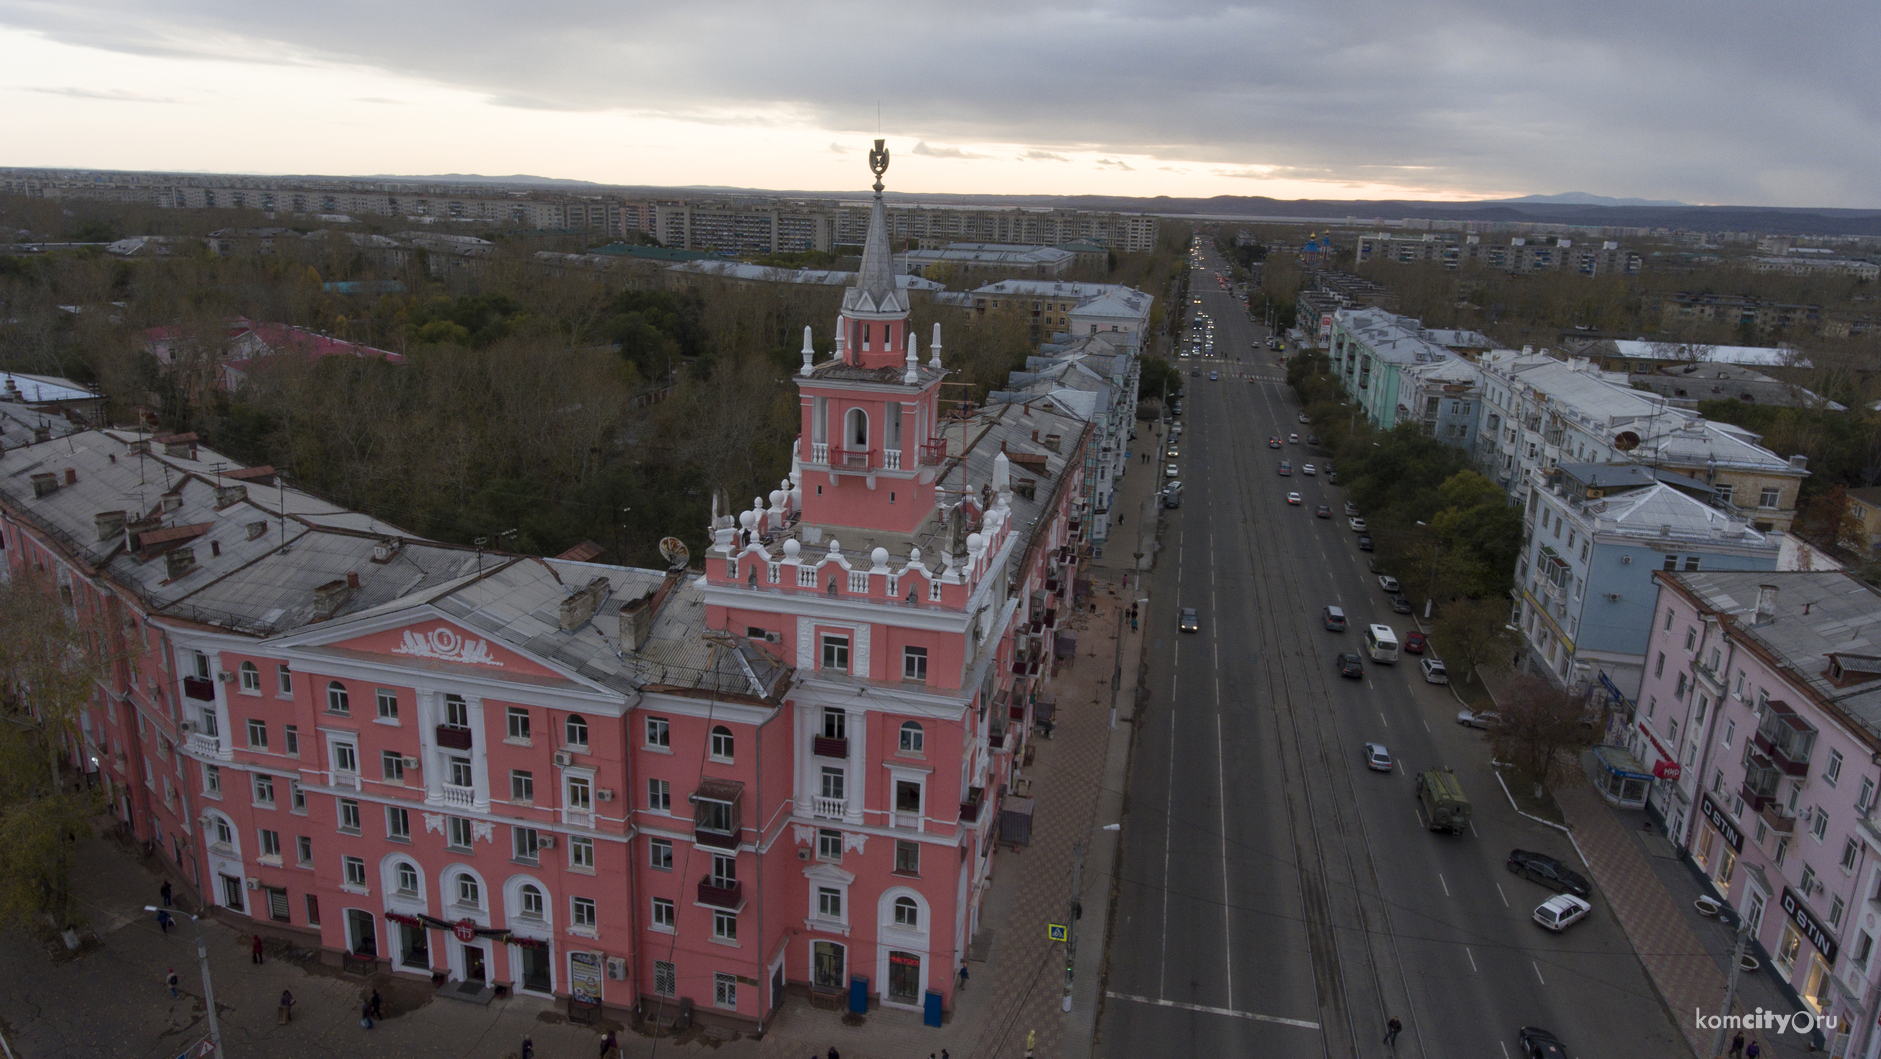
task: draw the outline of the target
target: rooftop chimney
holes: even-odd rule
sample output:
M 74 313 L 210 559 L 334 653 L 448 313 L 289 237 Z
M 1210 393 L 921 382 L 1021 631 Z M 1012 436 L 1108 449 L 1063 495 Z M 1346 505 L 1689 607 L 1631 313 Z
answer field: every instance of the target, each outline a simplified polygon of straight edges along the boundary
M 187 546 L 181 546 L 173 549 L 165 553 L 166 571 L 169 579 L 173 581 L 183 576 L 192 570 L 195 565 L 194 548 Z
M 76 469 L 68 466 L 64 471 L 64 479 L 66 485 L 75 485 L 78 479 Z
M 1753 620 L 1753 626 L 1767 625 L 1774 622 L 1776 615 L 1776 604 L 1778 587 L 1773 585 L 1760 585 Z
M 58 475 L 49 472 L 40 472 L 30 475 L 35 498 L 42 498 L 56 492 L 59 487 Z
M 349 591 L 356 591 L 360 586 L 360 579 L 357 571 L 349 571 L 346 576 L 346 584 Z
M 226 486 L 218 486 L 216 490 L 217 508 L 220 509 L 245 500 L 247 496 L 245 485 L 228 485 Z
M 332 617 L 348 598 L 350 591 L 348 580 L 337 579 L 321 585 L 315 589 L 315 599 L 314 608 L 317 621 Z
M 606 577 L 596 576 L 584 587 L 563 599 L 560 604 L 559 623 L 562 630 L 572 632 L 590 619 L 597 609 L 606 599 L 612 586 Z
M 94 520 L 98 541 L 103 542 L 119 536 L 124 532 L 126 520 L 126 512 L 120 511 L 99 512 L 94 515 Z
M 1789 461 L 1792 469 L 1801 470 L 1806 470 L 1808 463 L 1808 457 L 1804 455 L 1799 454 L 1791 456 Z

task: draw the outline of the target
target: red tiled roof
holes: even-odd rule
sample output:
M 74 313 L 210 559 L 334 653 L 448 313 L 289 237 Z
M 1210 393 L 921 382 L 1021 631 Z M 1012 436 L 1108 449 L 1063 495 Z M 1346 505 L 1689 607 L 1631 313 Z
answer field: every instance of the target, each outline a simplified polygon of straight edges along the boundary
M 216 526 L 214 522 L 208 523 L 177 526 L 140 532 L 136 534 L 139 549 L 145 549 L 151 546 L 189 539 L 205 535 Z

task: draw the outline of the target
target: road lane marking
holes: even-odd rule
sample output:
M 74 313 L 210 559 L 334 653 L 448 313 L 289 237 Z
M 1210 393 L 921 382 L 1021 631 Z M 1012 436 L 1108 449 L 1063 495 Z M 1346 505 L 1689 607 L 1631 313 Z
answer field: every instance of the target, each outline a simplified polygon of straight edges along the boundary
M 1470 948 L 1466 947 L 1465 951 L 1471 965 L 1473 973 L 1479 972 L 1473 958 L 1473 953 Z
M 1176 718 L 1173 709 L 1169 715 L 1170 737 L 1169 766 L 1166 790 L 1165 825 L 1165 855 L 1163 869 L 1162 915 L 1162 950 L 1159 971 L 1158 994 L 1164 993 L 1167 965 L 1168 931 L 1167 927 L 1169 907 L 1172 827 L 1168 826 L 1173 819 L 1173 780 L 1176 742 Z
M 1545 988 L 1546 983 L 1541 973 L 1537 962 L 1531 959 L 1531 965 L 1534 969 L 1538 979 Z
M 1383 710 L 1378 710 L 1381 721 L 1384 726 L 1389 727 L 1389 723 L 1382 711 Z
M 1480 837 L 1480 836 L 1476 829 L 1472 820 L 1470 825 L 1473 838 L 1474 837 Z
M 1495 884 L 1499 894 L 1505 906 L 1505 908 L 1510 906 L 1509 902 L 1499 883 L 1499 882 Z
M 1427 734 L 1431 732 L 1427 719 L 1422 721 L 1424 727 L 1426 728 Z
M 1504 1059 L 1509 1059 L 1509 1054 L 1506 1047 L 1506 1043 L 1498 1041 L 1498 1043 L 1502 1050 Z
M 1106 991 L 1107 998 L 1132 1001 L 1150 1005 L 1225 1016 L 1297 1027 L 1317 1031 L 1322 1027 L 1315 1022 L 1241 1011 L 1225 1008 L 1193 1004 L 1110 991 Z
M 1447 886 L 1447 882 L 1444 878 L 1443 874 L 1439 873 L 1440 884 L 1441 884 L 1446 897 L 1450 896 Z
M 1222 864 L 1224 935 L 1225 981 L 1230 1009 L 1234 1001 L 1234 990 L 1232 974 L 1232 945 L 1231 910 L 1233 899 L 1228 870 L 1228 839 L 1225 814 L 1225 772 L 1222 754 L 1222 729 L 1219 696 L 1217 689 L 1217 714 L 1218 818 L 1222 844 Z

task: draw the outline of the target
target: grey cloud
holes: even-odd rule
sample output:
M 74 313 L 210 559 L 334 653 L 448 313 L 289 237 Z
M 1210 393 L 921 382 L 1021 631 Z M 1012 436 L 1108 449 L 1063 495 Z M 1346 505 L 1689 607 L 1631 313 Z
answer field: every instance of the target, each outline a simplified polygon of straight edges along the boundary
M 1835 0 L 1776 9 L 1755 0 L 1718 0 L 1696 18 L 1689 4 L 1620 5 L 1592 0 L 1510 3 L 1505 0 L 1268 0 L 1257 7 L 1218 0 L 1106 0 L 1084 5 L 959 0 L 941 17 L 930 8 L 815 0 L 786 8 L 768 0 L 724 0 L 711 6 L 559 0 L 544 10 L 485 0 L 439 5 L 333 0 L 319 7 L 235 0 L 0 0 L 0 24 L 81 45 L 143 55 L 199 54 L 220 60 L 354 63 L 482 94 L 507 106 L 630 113 L 725 123 L 728 114 L 844 131 L 866 148 L 880 103 L 891 142 L 951 158 L 933 143 L 1012 144 L 1048 153 L 1087 152 L 1238 172 L 1255 168 L 1456 193 L 1583 191 L 1684 201 L 1881 206 L 1881 68 L 1869 52 L 1881 33 L 1881 5 Z M 897 77 L 858 88 L 852 64 L 825 56 L 892 55 Z M 762 182 L 761 166 L 726 159 L 726 181 Z M 1041 37 L 1082 63 L 1041 62 L 1035 47 Z
M 1046 151 L 1033 149 L 1025 152 L 1019 156 L 1022 160 L 1044 160 L 1062 162 L 1069 162 L 1067 158 L 1059 154 Z
M 30 87 L 27 91 L 44 94 L 65 96 L 82 99 L 121 102 L 172 104 L 187 103 L 185 100 L 117 89 L 92 89 L 76 87 Z
M 827 150 L 831 153 L 840 154 L 846 154 L 851 153 L 857 149 L 852 146 L 842 144 L 838 142 L 831 142 L 828 146 Z
M 1096 161 L 1096 165 L 1101 168 L 1105 168 L 1123 171 L 1135 171 L 1133 167 L 1120 160 L 1100 158 Z
M 933 146 L 921 140 L 911 150 L 912 154 L 920 156 L 949 159 L 984 159 L 990 157 L 983 154 L 968 152 L 958 148 Z

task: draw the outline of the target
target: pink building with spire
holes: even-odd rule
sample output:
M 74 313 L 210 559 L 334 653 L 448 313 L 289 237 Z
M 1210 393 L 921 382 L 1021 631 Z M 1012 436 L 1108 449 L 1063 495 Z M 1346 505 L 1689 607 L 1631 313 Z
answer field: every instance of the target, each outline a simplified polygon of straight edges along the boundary
M 700 570 L 679 546 L 667 571 L 606 566 L 581 550 L 556 559 L 487 554 L 423 540 L 287 488 L 266 469 L 241 471 L 197 442 L 169 446 L 134 431 L 85 430 L 0 455 L 0 467 L 42 459 L 59 469 L 27 478 L 0 472 L 0 536 L 10 576 L 38 578 L 107 643 L 107 674 L 71 742 L 72 762 L 98 774 L 126 831 L 159 855 L 221 915 L 325 951 L 337 962 L 433 978 L 446 995 L 486 1004 L 522 992 L 669 1021 L 682 1017 L 759 1028 L 789 997 L 812 991 L 943 1016 L 978 919 L 1004 808 L 1022 839 L 1028 802 L 1007 799 L 1059 654 L 1057 624 L 1072 604 L 1089 514 L 1081 505 L 1091 426 L 1040 403 L 947 409 L 939 327 L 923 357 L 889 253 L 879 177 L 888 160 L 878 141 L 874 213 L 856 285 L 846 292 L 832 359 L 815 363 L 808 331 L 798 376 L 802 421 L 790 478 L 740 513 L 718 497 Z

